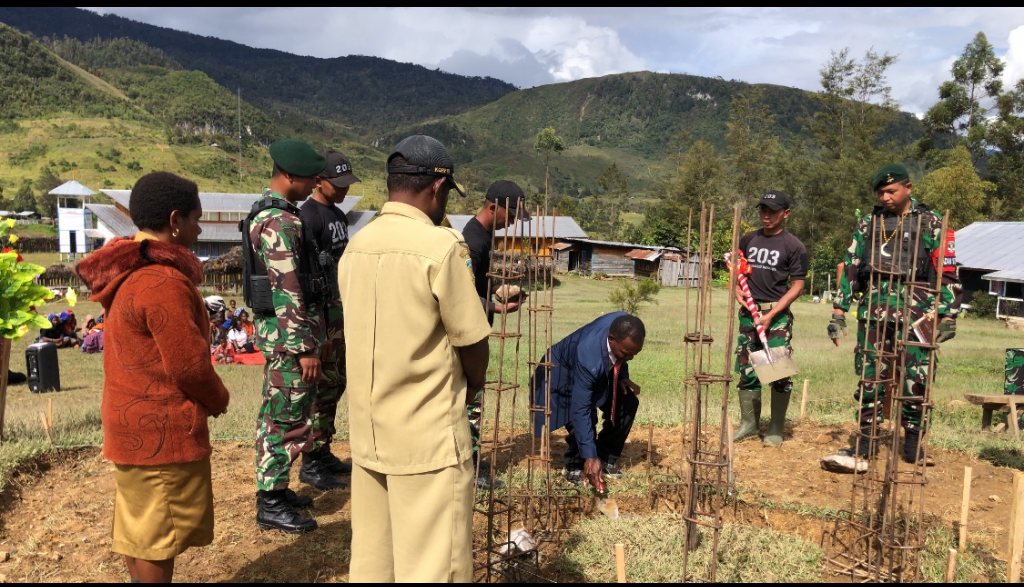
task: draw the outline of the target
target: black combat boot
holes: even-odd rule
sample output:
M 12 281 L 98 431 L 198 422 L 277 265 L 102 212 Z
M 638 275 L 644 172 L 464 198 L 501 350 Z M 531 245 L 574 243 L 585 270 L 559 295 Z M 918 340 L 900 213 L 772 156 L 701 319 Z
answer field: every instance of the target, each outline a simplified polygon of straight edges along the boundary
M 862 424 L 860 429 L 861 433 L 857 435 L 853 448 L 848 448 L 840 449 L 839 454 L 849 456 L 857 456 L 862 459 L 872 459 L 877 455 L 879 448 L 879 440 L 875 441 L 874 446 L 871 446 L 871 440 L 870 438 L 872 430 L 870 424 Z
M 905 462 L 912 463 L 923 464 L 927 466 L 934 466 L 934 461 L 922 451 L 918 454 L 919 450 L 921 431 L 906 429 L 903 444 L 902 457 Z
M 257 492 L 257 513 L 256 520 L 259 527 L 265 530 L 275 529 L 288 533 L 302 533 L 316 530 L 318 526 L 314 520 L 305 518 L 299 515 L 288 501 L 286 495 L 286 490 L 262 491 Z
M 327 491 L 347 488 L 348 485 L 334 477 L 323 462 L 312 457 L 308 453 L 303 453 L 302 458 L 303 463 L 299 472 L 299 480 L 320 490 Z
M 311 497 L 298 495 L 297 493 L 290 489 L 284 489 L 284 500 L 295 509 L 304 509 L 311 508 L 313 504 L 313 500 Z M 259 496 L 260 491 L 257 491 L 257 499 Z
M 343 461 L 333 454 L 330 449 L 330 443 L 326 443 L 319 452 L 318 458 L 326 467 L 331 474 L 337 476 L 346 475 L 350 475 L 352 470 L 351 464 Z

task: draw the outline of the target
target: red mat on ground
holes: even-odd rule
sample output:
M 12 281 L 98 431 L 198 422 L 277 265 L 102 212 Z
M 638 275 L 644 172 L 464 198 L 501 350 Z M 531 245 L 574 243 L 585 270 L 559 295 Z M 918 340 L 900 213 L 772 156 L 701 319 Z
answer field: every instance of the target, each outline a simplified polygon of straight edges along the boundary
M 256 353 L 236 354 L 234 358 L 235 362 L 232 364 L 241 365 L 264 365 L 266 361 L 261 353 Z M 216 364 L 215 359 L 211 356 L 211 362 Z

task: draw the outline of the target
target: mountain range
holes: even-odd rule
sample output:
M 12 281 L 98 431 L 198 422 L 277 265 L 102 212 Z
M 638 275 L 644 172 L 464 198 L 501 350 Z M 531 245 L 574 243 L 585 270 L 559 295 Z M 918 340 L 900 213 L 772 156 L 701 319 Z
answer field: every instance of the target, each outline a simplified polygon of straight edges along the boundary
M 257 182 L 265 173 L 261 166 L 267 142 L 290 135 L 306 138 L 319 147 L 331 145 L 354 153 L 356 169 L 366 165 L 369 191 L 381 195 L 384 159 L 390 146 L 409 133 L 422 132 L 437 137 L 449 147 L 459 167 L 469 167 L 481 187 L 496 179 L 516 179 L 536 191 L 543 183 L 543 163 L 532 147 L 537 132 L 551 125 L 565 138 L 568 149 L 551 163 L 554 186 L 565 193 L 587 194 L 604 168 L 615 162 L 626 174 L 633 189 L 643 190 L 654 180 L 673 137 L 682 134 L 707 140 L 722 152 L 733 98 L 751 86 L 741 81 L 685 75 L 633 72 L 523 89 L 493 78 L 468 77 L 374 57 L 352 56 L 323 59 L 263 49 L 73 8 L 20 8 L 0 7 L 0 21 L 38 40 L 5 44 L 0 80 L 6 88 L 2 111 L 25 127 L 56 116 L 129 122 L 166 135 L 167 148 L 200 150 L 215 141 L 220 146 L 221 176 L 197 178 L 220 184 L 237 183 L 236 161 L 238 109 L 245 126 L 241 145 L 251 171 L 241 184 Z M 801 120 L 813 115 L 819 105 L 807 90 L 764 84 L 764 100 L 775 116 L 775 132 L 784 137 L 805 133 Z M 146 63 L 122 63 L 96 50 L 96 39 L 133 43 L 130 53 L 151 56 Z M 906 144 L 921 136 L 920 125 L 906 113 L 888 131 L 889 138 Z M 45 72 L 26 71 L 24 63 L 40 61 L 40 50 L 56 57 Z M 36 98 L 10 89 L 12 85 L 45 78 L 54 83 L 35 84 Z M 4 137 L 0 137 L 0 152 L 13 152 Z M 77 77 L 74 93 L 68 93 L 66 80 Z M 17 50 L 34 54 L 33 60 L 17 57 Z M 177 166 L 188 175 L 197 166 Z M 22 168 L 38 168 L 21 157 Z M 40 99 L 58 90 L 66 95 Z

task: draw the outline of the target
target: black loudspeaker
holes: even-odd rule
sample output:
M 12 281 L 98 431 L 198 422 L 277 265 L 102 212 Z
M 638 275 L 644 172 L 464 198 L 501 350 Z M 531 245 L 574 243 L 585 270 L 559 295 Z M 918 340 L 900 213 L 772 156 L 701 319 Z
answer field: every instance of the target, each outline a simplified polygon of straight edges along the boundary
M 26 365 L 28 373 L 28 385 L 31 392 L 36 393 L 61 390 L 57 346 L 51 342 L 40 342 L 28 346 L 26 350 Z

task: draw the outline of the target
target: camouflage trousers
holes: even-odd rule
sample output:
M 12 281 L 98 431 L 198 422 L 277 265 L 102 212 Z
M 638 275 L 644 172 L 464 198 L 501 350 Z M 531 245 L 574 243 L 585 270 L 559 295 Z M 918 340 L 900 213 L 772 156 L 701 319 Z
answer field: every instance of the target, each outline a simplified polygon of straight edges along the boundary
M 1006 352 L 1004 394 L 1011 394 L 1024 395 L 1024 348 L 1008 348 Z
M 861 404 L 858 414 L 858 421 L 862 427 L 868 426 L 873 422 L 882 423 L 892 404 L 892 391 L 899 385 L 901 396 L 921 397 L 922 399 L 901 401 L 902 426 L 908 430 L 920 430 L 925 416 L 923 409 L 923 395 L 930 376 L 934 381 L 934 372 L 930 372 L 927 350 L 913 346 L 903 347 L 902 351 L 896 353 L 896 342 L 902 338 L 902 323 L 888 321 L 883 328 L 880 322 L 862 320 L 858 323 L 857 344 L 854 356 L 855 370 L 861 381 L 854 396 Z M 911 329 L 910 337 L 914 341 L 918 340 Z M 934 361 L 937 367 L 938 359 L 937 354 Z
M 257 488 L 264 491 L 288 488 L 290 465 L 301 453 L 309 451 L 312 447 L 313 406 L 318 386 L 309 386 L 301 381 L 301 369 L 297 356 L 281 353 L 273 353 L 268 356 L 264 371 L 263 397 L 258 416 L 256 440 L 256 470 Z
M 762 390 L 762 385 L 755 372 L 753 365 L 750 360 L 750 354 L 754 352 L 764 350 L 756 329 L 752 316 L 748 310 L 741 308 L 739 314 L 739 334 L 736 352 L 735 369 L 739 376 L 738 389 L 757 391 Z M 793 314 L 787 309 L 774 317 L 765 332 L 769 348 L 786 347 L 792 353 L 791 343 L 793 327 Z M 790 377 L 771 383 L 771 390 L 782 393 L 788 393 L 792 391 L 793 384 Z
M 312 436 L 314 445 L 311 451 L 316 451 L 331 442 L 336 432 L 335 422 L 338 403 L 346 387 L 345 347 L 343 339 L 335 343 L 337 348 L 328 359 L 321 364 L 322 374 L 313 404 L 313 413 Z
M 480 389 L 474 397 L 473 401 L 467 404 L 467 409 L 474 461 L 475 462 L 478 457 L 480 438 L 480 432 L 482 416 L 482 399 L 484 391 Z

